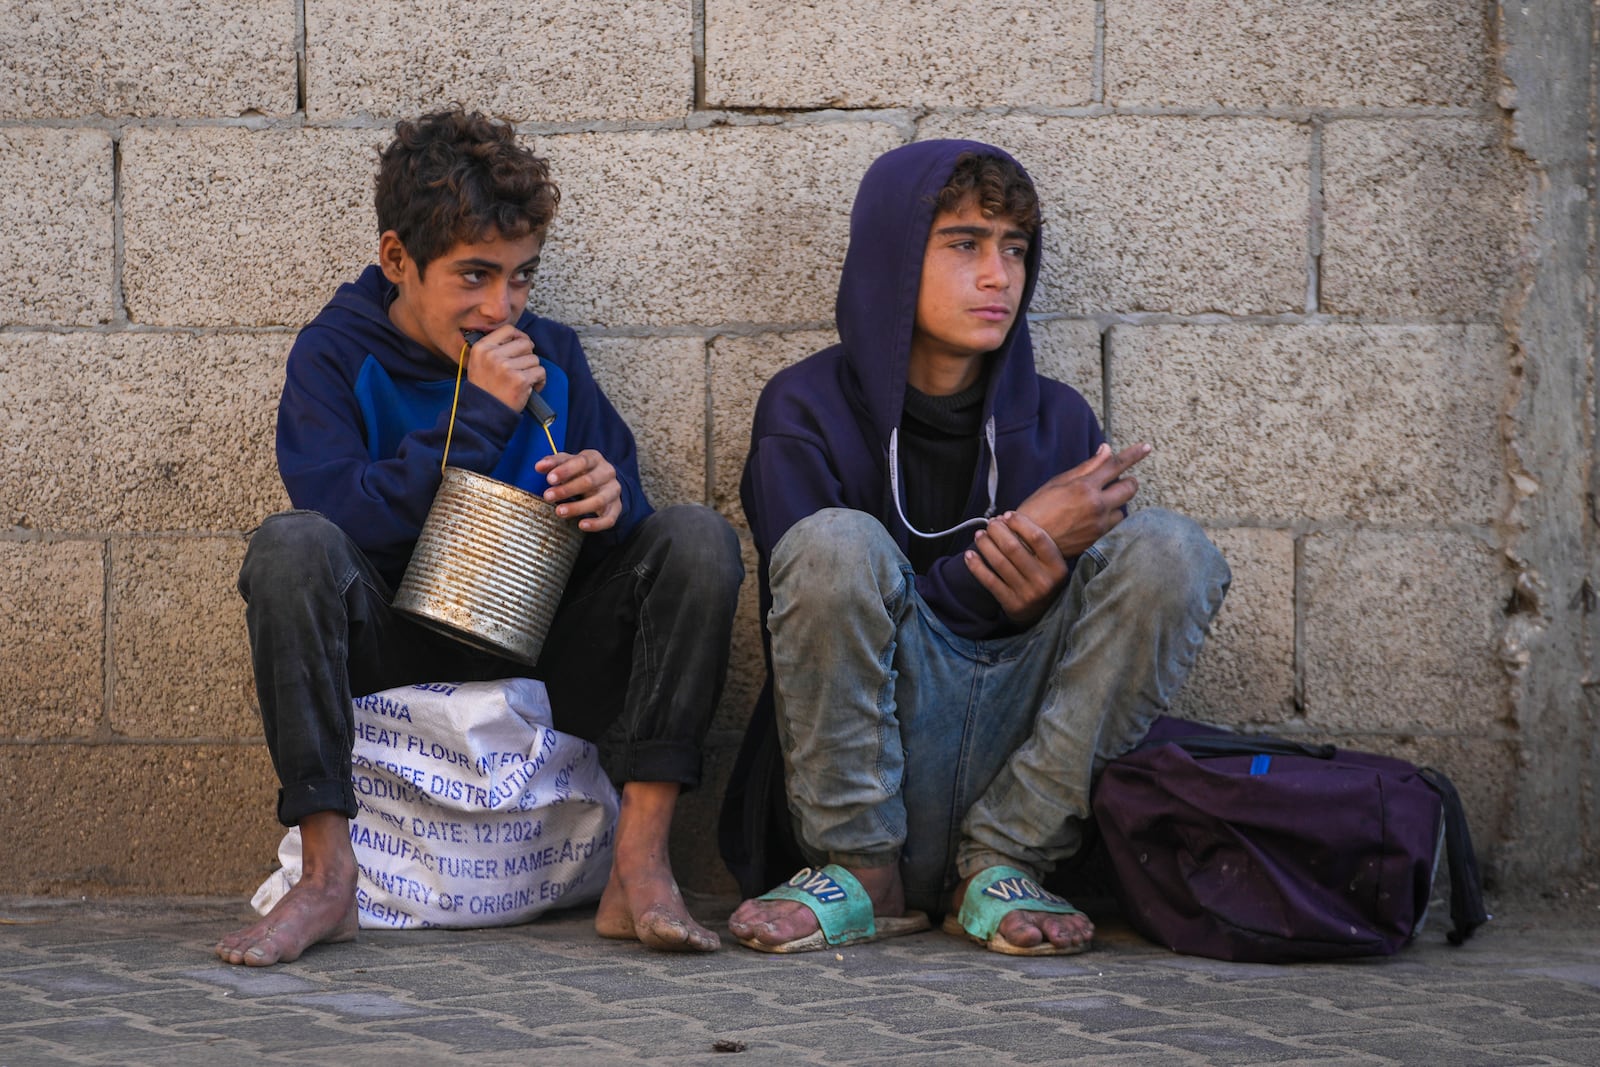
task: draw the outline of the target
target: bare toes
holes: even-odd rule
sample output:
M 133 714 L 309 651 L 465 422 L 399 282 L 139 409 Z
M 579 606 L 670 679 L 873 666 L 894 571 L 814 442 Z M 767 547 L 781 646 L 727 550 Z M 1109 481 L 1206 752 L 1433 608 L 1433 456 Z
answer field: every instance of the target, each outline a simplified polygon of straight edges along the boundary
M 652 908 L 637 920 L 634 925 L 639 940 L 649 947 L 667 951 L 714 951 L 720 947 L 720 939 L 713 933 L 686 916 L 680 917 L 669 913 L 659 908 Z

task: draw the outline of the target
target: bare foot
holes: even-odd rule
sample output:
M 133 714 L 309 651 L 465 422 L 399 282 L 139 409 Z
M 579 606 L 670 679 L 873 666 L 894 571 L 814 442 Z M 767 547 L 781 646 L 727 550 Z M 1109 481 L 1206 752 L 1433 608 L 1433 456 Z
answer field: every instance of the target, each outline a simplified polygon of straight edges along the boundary
M 322 812 L 307 817 L 301 824 L 304 865 L 304 875 L 262 920 L 219 940 L 214 949 L 219 958 L 233 965 L 259 966 L 296 960 L 310 945 L 355 940 L 358 928 L 355 897 L 357 869 L 348 834 L 348 823 L 340 813 Z
M 753 898 L 743 902 L 729 918 L 729 930 L 742 940 L 754 940 L 766 945 L 778 946 L 806 937 L 820 929 L 818 919 L 812 910 L 797 902 L 784 900 L 762 900 Z M 874 916 L 898 917 L 905 914 L 904 892 L 897 862 L 882 867 L 870 868 L 846 868 L 861 884 L 871 898 Z
M 717 935 L 692 919 L 670 868 L 667 840 L 679 786 L 675 783 L 629 782 L 624 785 L 616 838 L 616 850 L 611 872 L 596 913 L 595 930 L 601 937 L 636 940 L 651 948 L 666 951 L 712 952 L 721 946 Z
M 996 932 L 1007 941 L 1020 948 L 1032 948 L 1048 942 L 1056 947 L 1066 949 L 1078 949 L 1086 946 L 1092 941 L 1094 928 L 1087 916 L 1080 914 L 1062 914 L 1023 910 L 1019 909 L 1008 912 L 1001 920 Z M 966 879 L 956 888 L 951 909 L 951 914 L 959 914 L 970 879 Z
M 602 937 L 640 941 L 648 947 L 666 951 L 716 951 L 720 946 L 720 938 L 690 917 L 677 885 L 670 872 L 649 874 L 625 880 L 620 874 L 616 863 L 601 899 L 595 920 L 596 931 Z

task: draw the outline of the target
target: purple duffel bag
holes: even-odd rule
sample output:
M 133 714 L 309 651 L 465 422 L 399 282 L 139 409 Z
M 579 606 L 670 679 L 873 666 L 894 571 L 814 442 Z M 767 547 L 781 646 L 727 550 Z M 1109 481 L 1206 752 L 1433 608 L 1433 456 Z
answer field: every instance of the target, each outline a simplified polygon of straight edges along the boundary
M 1227 733 L 1201 724 L 1163 717 L 1140 747 L 1107 765 L 1094 793 L 1093 809 L 1118 882 L 1123 914 L 1143 935 L 1178 952 L 1233 961 L 1278 962 L 1392 954 L 1411 940 L 1425 917 L 1441 847 L 1448 844 L 1452 893 L 1450 942 L 1458 944 L 1486 919 L 1477 867 L 1459 798 L 1445 777 L 1398 759 L 1275 738 Z

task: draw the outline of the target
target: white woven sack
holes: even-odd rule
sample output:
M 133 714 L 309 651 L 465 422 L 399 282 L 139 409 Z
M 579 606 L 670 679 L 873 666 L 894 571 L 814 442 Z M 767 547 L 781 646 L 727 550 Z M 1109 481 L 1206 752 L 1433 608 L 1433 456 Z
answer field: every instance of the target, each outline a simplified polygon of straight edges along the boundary
M 524 922 L 551 908 L 596 900 L 609 877 L 618 799 L 592 744 L 554 730 L 544 684 L 528 678 L 492 682 L 418 685 L 380 692 L 354 701 L 353 781 L 359 809 L 350 833 L 359 868 L 357 900 L 361 928 L 481 927 Z M 257 891 L 251 903 L 263 915 L 295 884 L 301 873 L 301 834 L 293 827 L 278 849 L 281 866 Z

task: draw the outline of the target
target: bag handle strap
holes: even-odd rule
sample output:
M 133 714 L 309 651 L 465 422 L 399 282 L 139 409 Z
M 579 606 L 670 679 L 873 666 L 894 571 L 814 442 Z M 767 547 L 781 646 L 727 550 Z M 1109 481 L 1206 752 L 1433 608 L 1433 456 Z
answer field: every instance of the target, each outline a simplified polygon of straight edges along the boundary
M 1451 883 L 1450 909 L 1452 928 L 1446 936 L 1450 944 L 1458 946 L 1468 939 L 1476 928 L 1492 918 L 1486 911 L 1482 892 L 1481 877 L 1466 820 L 1464 808 L 1456 789 L 1446 776 L 1433 768 L 1419 768 L 1420 777 L 1440 796 L 1443 805 L 1447 860 Z
M 1236 755 L 1275 755 L 1302 756 L 1319 759 L 1333 759 L 1337 751 L 1336 746 L 1329 744 L 1316 744 L 1263 736 L 1227 734 L 1201 734 L 1147 740 L 1139 745 L 1139 749 L 1165 744 L 1176 745 L 1192 756 L 1199 758 Z

